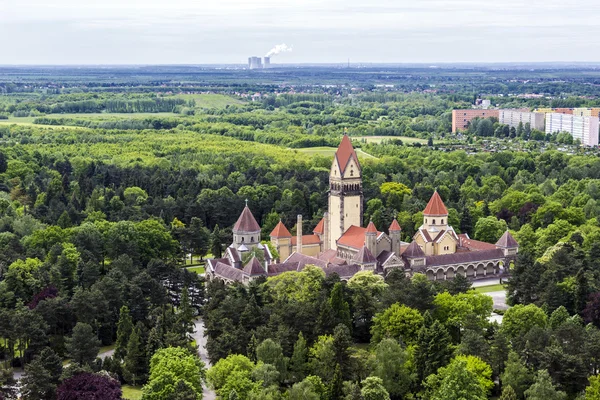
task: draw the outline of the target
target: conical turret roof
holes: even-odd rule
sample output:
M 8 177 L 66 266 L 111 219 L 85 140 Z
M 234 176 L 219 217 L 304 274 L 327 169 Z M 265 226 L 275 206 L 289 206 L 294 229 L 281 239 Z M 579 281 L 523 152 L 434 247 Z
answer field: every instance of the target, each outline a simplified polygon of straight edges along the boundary
M 519 246 L 518 243 L 510 233 L 508 230 L 507 230 L 498 241 L 496 244 L 497 247 L 506 248 L 514 248 Z
M 366 229 L 366 234 L 377 234 L 377 229 L 374 224 L 373 221 L 370 221 Z
M 270 234 L 270 237 L 281 238 L 287 238 L 292 237 L 291 233 L 289 231 L 282 222 L 281 219 L 279 222 Z
M 425 254 L 418 244 L 417 245 L 416 241 L 412 241 L 411 243 L 402 254 L 402 256 L 409 258 L 416 258 L 425 257 Z
M 424 215 L 439 216 L 443 216 L 448 215 L 448 211 L 445 205 L 440 196 L 436 190 L 432 196 L 425 209 L 423 212 Z
M 371 252 L 366 246 L 363 246 L 355 256 L 353 259 L 355 262 L 363 264 L 368 263 L 374 263 L 377 261 L 376 259 Z
M 401 231 L 401 228 L 399 224 L 396 219 L 394 219 L 390 226 L 388 230 L 390 232 L 396 232 Z
M 233 228 L 233 232 L 240 232 L 251 233 L 260 232 L 261 229 L 249 208 L 246 205 Z

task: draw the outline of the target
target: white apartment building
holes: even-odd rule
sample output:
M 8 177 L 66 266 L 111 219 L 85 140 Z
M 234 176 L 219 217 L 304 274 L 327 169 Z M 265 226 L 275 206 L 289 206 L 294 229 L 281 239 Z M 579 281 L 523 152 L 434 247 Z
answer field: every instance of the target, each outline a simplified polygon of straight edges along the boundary
M 546 113 L 546 133 L 551 134 L 557 132 L 567 132 L 571 134 L 574 139 L 579 139 L 583 145 L 590 146 L 598 146 L 599 142 L 599 136 L 600 122 L 598 117 L 583 116 L 555 113 Z
M 532 112 L 520 110 L 508 109 L 500 109 L 499 112 L 499 122 L 502 124 L 508 125 L 512 127 L 518 128 L 520 122 L 524 126 L 529 122 L 531 129 L 535 129 L 539 130 L 544 131 L 545 121 L 545 114 L 543 113 Z

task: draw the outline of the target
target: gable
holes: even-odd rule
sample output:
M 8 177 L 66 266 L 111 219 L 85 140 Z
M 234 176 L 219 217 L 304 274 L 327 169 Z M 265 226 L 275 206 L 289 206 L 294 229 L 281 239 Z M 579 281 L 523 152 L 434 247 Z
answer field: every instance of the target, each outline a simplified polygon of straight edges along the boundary
M 354 158 L 350 158 L 347 165 L 341 167 L 344 171 L 344 178 L 349 179 L 356 178 L 360 178 L 360 169 L 355 159 Z

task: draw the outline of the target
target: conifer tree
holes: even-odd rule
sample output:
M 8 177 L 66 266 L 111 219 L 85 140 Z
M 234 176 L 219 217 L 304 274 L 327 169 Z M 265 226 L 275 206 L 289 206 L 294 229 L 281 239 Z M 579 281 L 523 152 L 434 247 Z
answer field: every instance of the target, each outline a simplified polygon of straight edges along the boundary
M 330 383 L 328 389 L 328 398 L 331 400 L 337 400 L 343 398 L 343 383 L 342 372 L 339 364 L 335 366 L 335 370 L 332 381 Z
M 290 369 L 292 382 L 301 382 L 305 378 L 306 374 L 308 358 L 308 350 L 306 341 L 303 336 L 302 332 L 298 333 L 298 338 L 294 346 L 293 353 L 290 362 Z
M 417 339 L 417 347 L 415 351 L 415 362 L 419 382 L 431 374 L 435 374 L 438 368 L 445 366 L 449 362 L 453 352 L 451 345 L 451 339 L 449 334 L 445 327 L 437 320 L 433 321 L 432 317 L 426 312 L 424 325 L 419 332 Z
M 511 386 L 506 386 L 503 390 L 501 395 L 500 400 L 518 400 L 517 394 Z
M 56 385 L 52 383 L 52 377 L 50 372 L 46 370 L 40 358 L 37 357 L 25 367 L 25 375 L 22 381 L 22 390 L 21 388 L 22 399 L 27 400 L 48 400 L 53 398 Z
M 332 289 L 329 301 L 333 314 L 334 318 L 333 322 L 335 326 L 339 324 L 345 324 L 350 330 L 352 326 L 351 319 L 350 308 L 348 302 L 344 299 L 343 286 L 341 282 L 337 282 Z
M 91 364 L 96 359 L 100 345 L 100 342 L 90 325 L 84 323 L 78 322 L 73 330 L 72 336 L 67 339 L 66 346 L 68 353 L 73 361 L 81 365 Z
M 51 377 L 51 381 L 55 384 L 58 384 L 63 370 L 63 362 L 61 358 L 50 348 L 45 348 L 38 356 L 45 370 L 48 371 Z
M 120 310 L 120 314 L 118 323 L 117 328 L 117 337 L 115 347 L 115 351 L 114 356 L 118 359 L 123 359 L 126 354 L 128 341 L 133 329 L 133 325 L 129 309 L 127 306 L 123 305 Z
M 182 290 L 181 298 L 177 314 L 177 325 L 179 330 L 182 337 L 187 339 L 188 335 L 194 333 L 194 314 L 192 306 L 190 301 L 188 288 L 184 287 Z
M 142 336 L 142 323 L 138 322 L 130 335 L 127 347 L 127 352 L 124 359 L 123 372 L 125 380 L 135 386 L 137 384 L 144 381 L 147 373 L 147 359 L 145 354 L 141 336 Z

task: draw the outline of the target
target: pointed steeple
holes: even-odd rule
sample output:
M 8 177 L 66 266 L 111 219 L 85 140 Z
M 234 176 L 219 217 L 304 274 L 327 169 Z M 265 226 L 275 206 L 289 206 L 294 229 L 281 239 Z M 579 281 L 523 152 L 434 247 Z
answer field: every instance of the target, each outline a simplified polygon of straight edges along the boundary
M 436 189 L 422 214 L 428 216 L 448 216 L 448 211 L 445 205 Z
M 340 169 L 340 176 L 344 175 L 345 170 L 351 159 L 355 159 L 354 160 L 357 166 L 360 170 L 360 165 L 357 156 L 350 139 L 345 133 L 335 155 Z

